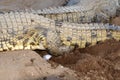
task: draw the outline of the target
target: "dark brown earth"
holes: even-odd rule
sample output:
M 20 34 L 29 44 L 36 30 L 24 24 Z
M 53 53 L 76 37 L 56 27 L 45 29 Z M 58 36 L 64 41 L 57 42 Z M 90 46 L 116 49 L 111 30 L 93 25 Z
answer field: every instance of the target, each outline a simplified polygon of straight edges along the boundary
M 114 40 L 110 40 L 108 41 L 107 41 L 103 43 L 98 44 L 95 46 L 83 49 L 77 49 L 74 51 L 68 54 L 66 54 L 62 56 L 56 57 L 54 57 L 50 60 L 58 64 L 62 64 L 63 66 L 68 67 L 71 69 L 76 71 L 79 78 L 85 80 L 120 80 L 120 42 L 118 42 Z

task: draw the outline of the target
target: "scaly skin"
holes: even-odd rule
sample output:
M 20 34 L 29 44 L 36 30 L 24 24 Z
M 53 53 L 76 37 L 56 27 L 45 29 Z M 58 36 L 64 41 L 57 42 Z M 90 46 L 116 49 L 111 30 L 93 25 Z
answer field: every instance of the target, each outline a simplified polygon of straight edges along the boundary
M 117 40 L 120 40 L 120 27 L 118 26 L 111 25 L 107 24 L 101 24 L 103 23 L 97 24 L 98 23 L 84 24 L 80 24 L 62 23 L 58 23 L 52 20 L 30 13 L 26 13 L 20 12 L 21 13 L 15 12 L 17 13 L 11 13 L 1 14 L 0 17 L 0 28 L 1 26 L 0 35 L 0 51 L 16 50 L 23 49 L 33 49 L 31 50 L 38 49 L 47 49 L 51 54 L 56 55 L 60 55 L 66 52 L 68 52 L 74 49 L 74 45 L 78 44 L 77 45 L 81 48 L 84 48 L 88 46 L 91 46 L 96 44 L 100 41 L 104 41 L 108 39 L 112 39 L 113 38 Z
M 42 26 L 46 25 L 44 26 L 51 26 L 47 24 L 49 24 L 53 21 L 51 20 L 46 18 L 46 19 L 42 16 L 38 16 L 38 15 L 26 12 L 9 12 L 11 13 L 0 14 L 0 29 L 1 27 L 0 32 L 0 51 L 12 50 L 23 49 L 28 49 L 32 48 L 32 49 L 36 48 L 35 49 L 39 48 L 40 49 L 44 49 L 43 47 L 38 45 L 39 41 L 38 43 L 39 38 L 37 39 L 34 38 L 36 37 L 32 37 L 36 35 L 37 37 L 36 31 L 31 30 L 31 28 L 34 28 L 32 27 L 38 24 L 41 24 Z M 37 41 L 35 43 L 33 40 L 33 39 Z M 31 46 L 29 45 L 30 43 L 31 45 Z
M 79 23 L 91 22 L 95 21 L 95 18 L 97 20 L 96 14 L 94 8 L 95 7 L 89 7 L 89 8 L 82 6 L 64 6 L 66 7 L 61 7 L 55 8 L 45 9 L 36 11 L 32 10 L 32 12 L 43 16 L 47 18 L 48 18 L 58 21 L 66 22 Z
M 70 6 L 60 7 L 56 7 L 47 9 L 39 10 L 35 10 L 37 11 L 30 9 L 32 10 L 27 10 L 26 12 L 30 11 L 30 13 L 33 13 L 38 14 L 51 19 L 58 21 L 66 22 L 79 23 L 83 23 L 98 22 L 108 22 L 110 21 L 110 17 L 114 17 L 116 14 L 117 5 L 118 4 L 114 3 L 118 1 L 102 0 L 96 0 L 91 2 L 94 2 L 92 3 L 86 3 L 89 5 L 81 5 L 83 4 L 79 5 Z
M 63 24 L 56 23 L 56 33 L 55 31 L 51 32 L 50 33 L 51 29 L 49 27 L 48 30 L 45 30 L 49 32 L 48 33 L 46 37 L 47 38 L 46 43 L 47 41 L 46 48 L 48 48 L 53 55 L 60 55 L 66 52 L 68 52 L 74 49 L 75 45 L 77 45 L 80 47 L 78 48 L 83 48 L 95 45 L 100 42 L 104 42 L 106 40 L 110 39 L 114 39 L 118 41 L 120 40 L 120 26 L 116 26 L 107 24 L 99 23 L 101 24 L 96 23 L 86 24 L 78 24 L 62 23 Z M 59 40 L 60 38 L 60 42 Z
M 61 7 L 57 7 L 46 9 L 36 11 L 32 10 L 33 12 L 34 13 L 38 13 L 36 14 L 42 15 L 48 18 L 58 21 L 68 22 L 77 23 L 86 23 L 90 22 L 88 23 L 93 22 L 109 22 L 110 17 L 114 17 L 116 15 L 115 12 L 116 14 L 117 5 L 114 0 L 113 1 L 107 0 L 96 0 L 92 2 L 95 2 L 95 4 L 92 4 L 88 3 L 88 5 L 81 5 L 83 4 L 79 5 L 69 6 Z

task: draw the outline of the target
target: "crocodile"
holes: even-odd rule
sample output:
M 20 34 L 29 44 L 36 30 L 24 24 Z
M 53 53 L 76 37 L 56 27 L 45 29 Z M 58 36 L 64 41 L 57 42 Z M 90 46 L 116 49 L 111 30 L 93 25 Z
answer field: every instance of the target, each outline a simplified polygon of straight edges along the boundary
M 46 26 L 50 26 L 50 24 L 52 21 L 52 20 L 42 17 L 44 16 L 39 16 L 39 15 L 26 12 L 9 12 L 11 13 L 6 13 L 0 14 L 0 28 L 1 26 L 0 33 L 0 51 L 12 50 L 23 49 L 23 48 L 26 49 L 31 49 L 29 48 L 31 47 L 26 43 L 28 41 L 28 43 L 30 39 L 31 42 L 32 38 L 32 36 L 29 40 L 28 40 L 27 36 L 28 37 L 31 37 L 27 35 L 30 33 L 26 34 L 27 33 L 27 29 L 28 31 L 31 27 L 36 25 L 36 22 L 38 25 L 38 23 L 44 26 L 44 25 Z M 41 49 L 44 47 L 40 46 L 34 45 L 33 49 L 34 48 L 41 47 Z M 27 39 L 23 38 L 25 39 L 23 41 L 22 37 L 27 37 L 26 38 Z M 30 47 L 24 47 L 26 46 L 24 45 L 26 45 Z M 20 39 L 22 40 L 17 40 Z M 21 44 L 25 44 L 23 45 Z M 21 36 L 18 36 L 19 35 Z M 17 38 L 14 38 L 15 37 Z
M 120 26 L 110 25 L 111 24 L 95 23 L 90 23 L 80 24 L 61 22 L 57 22 L 53 20 L 49 19 L 39 15 L 26 12 L 10 12 L 12 13 L 8 13 L 0 14 L 0 28 L 1 26 L 0 33 L 0 51 L 4 51 L 19 50 L 24 49 L 22 50 L 29 49 L 34 50 L 36 49 L 45 50 L 49 52 L 51 54 L 57 56 L 57 55 L 61 55 L 74 49 L 77 44 L 80 47 L 78 48 L 83 48 L 95 45 L 96 44 L 101 41 L 104 41 L 108 39 L 114 39 L 118 41 L 120 40 Z
M 86 23 L 95 22 L 109 22 L 111 17 L 114 17 L 116 15 L 116 11 L 117 7 L 116 1 L 112 0 L 113 1 L 107 0 L 97 0 L 97 3 L 96 0 L 92 2 L 95 2 L 95 4 L 85 5 L 77 5 L 69 6 L 57 7 L 53 7 L 52 9 L 52 7 L 40 10 L 34 11 L 36 10 L 30 10 L 34 13 L 36 13 L 43 16 L 54 20 L 66 22 L 80 23 L 84 23 L 88 22 Z

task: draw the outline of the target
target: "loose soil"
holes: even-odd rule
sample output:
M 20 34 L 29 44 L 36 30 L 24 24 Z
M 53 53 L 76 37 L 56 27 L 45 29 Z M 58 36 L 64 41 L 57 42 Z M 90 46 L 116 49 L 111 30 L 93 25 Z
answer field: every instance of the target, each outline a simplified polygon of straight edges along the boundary
M 56 62 L 54 63 L 60 64 L 71 69 L 76 71 L 78 76 L 79 76 L 80 79 L 87 80 L 120 80 L 120 42 L 113 40 L 107 40 L 106 42 L 102 43 L 100 43 L 92 47 L 90 47 L 83 49 L 77 49 L 74 51 L 70 53 L 66 54 L 65 54 L 62 56 L 57 57 L 53 57 L 51 60 L 51 62 Z

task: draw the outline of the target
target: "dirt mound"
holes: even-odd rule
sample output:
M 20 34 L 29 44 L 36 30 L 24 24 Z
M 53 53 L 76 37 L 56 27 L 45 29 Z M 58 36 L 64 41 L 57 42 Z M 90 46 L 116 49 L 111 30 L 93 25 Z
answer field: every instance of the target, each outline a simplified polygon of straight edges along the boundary
M 89 80 L 87 79 L 94 80 L 119 80 L 120 78 L 120 49 L 120 42 L 113 40 L 109 40 L 103 43 L 100 43 L 92 47 L 84 48 L 86 49 L 77 49 L 74 51 L 68 54 L 62 55 L 64 56 L 54 57 L 50 60 L 57 63 L 57 64 L 61 64 L 66 67 L 70 67 L 69 68 L 76 71 L 80 79 Z
M 29 50 L 24 50 L 26 51 L 13 51 L 5 52 L 1 52 L 0 57 L 0 80 L 62 80 L 60 79 L 65 80 L 78 80 L 75 73 L 71 70 L 60 65 L 55 66 L 57 64 L 54 64 L 54 66 L 51 66 L 51 64 L 50 64 L 42 58 L 38 54 L 34 52 Z

